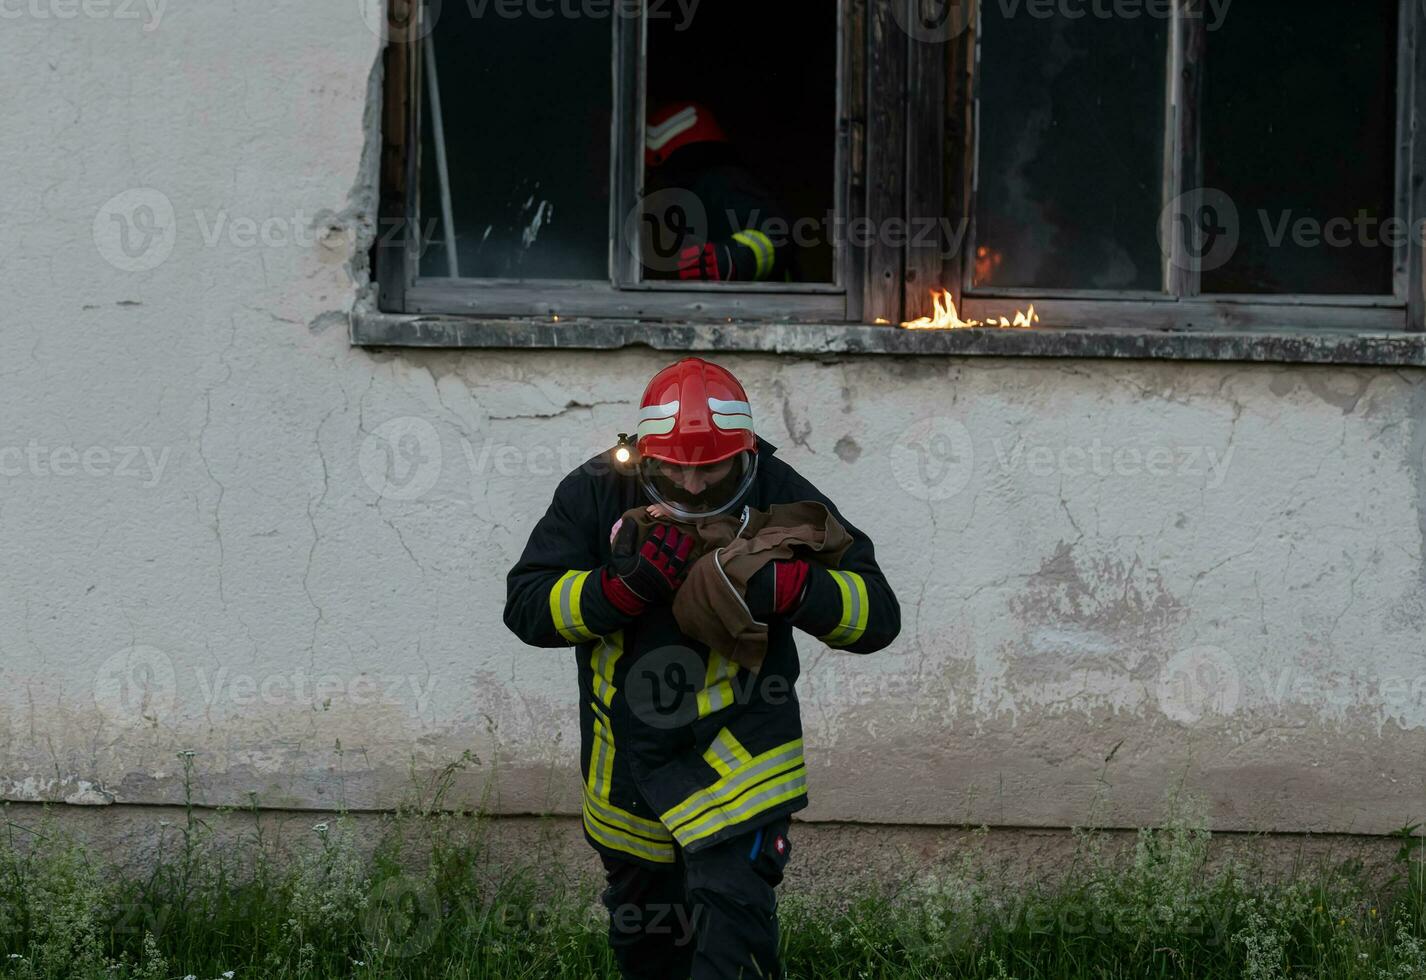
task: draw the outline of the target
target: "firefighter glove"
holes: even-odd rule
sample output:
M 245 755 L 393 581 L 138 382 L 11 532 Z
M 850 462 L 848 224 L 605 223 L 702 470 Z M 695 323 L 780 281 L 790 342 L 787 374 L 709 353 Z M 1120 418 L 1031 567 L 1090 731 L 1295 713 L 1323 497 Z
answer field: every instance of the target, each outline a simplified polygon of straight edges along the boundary
M 787 616 L 794 612 L 804 597 L 809 575 L 809 567 L 805 559 L 770 561 L 752 575 L 747 584 L 746 600 L 750 614 L 757 622 L 766 622 L 771 616 Z
M 611 562 L 602 570 L 601 579 L 605 594 L 614 605 L 627 615 L 638 615 L 650 603 L 667 603 L 683 583 L 691 564 L 689 560 L 694 544 L 694 537 L 667 523 L 656 523 L 643 544 L 636 549 L 638 526 L 634 521 L 625 521 L 614 541 Z
M 705 243 L 701 245 L 691 245 L 681 250 L 680 254 L 679 277 L 684 280 L 729 281 L 737 278 L 737 272 L 731 249 L 727 245 L 712 243 Z

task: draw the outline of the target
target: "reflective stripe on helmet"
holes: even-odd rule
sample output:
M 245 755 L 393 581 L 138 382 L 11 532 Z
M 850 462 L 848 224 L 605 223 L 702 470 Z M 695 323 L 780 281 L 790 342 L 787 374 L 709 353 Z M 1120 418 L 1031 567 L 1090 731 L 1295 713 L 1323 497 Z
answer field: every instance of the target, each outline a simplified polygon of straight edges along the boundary
M 660 150 L 674 138 L 692 128 L 697 122 L 697 111 L 695 106 L 689 105 L 660 124 L 647 126 L 646 131 L 646 145 L 651 150 Z
M 751 415 L 751 408 L 749 402 L 737 400 L 725 400 L 710 396 L 706 399 L 710 408 L 714 413 Z
M 721 429 L 726 430 L 743 429 L 752 430 L 754 426 L 750 415 L 730 415 L 714 413 L 712 417 L 713 422 Z
M 676 420 L 671 418 L 651 419 L 640 421 L 636 431 L 636 439 L 651 435 L 660 435 L 669 433 L 675 428 Z
M 650 405 L 641 407 L 639 411 L 639 417 L 640 421 L 652 419 L 672 418 L 677 415 L 680 403 L 677 399 L 667 403 Z

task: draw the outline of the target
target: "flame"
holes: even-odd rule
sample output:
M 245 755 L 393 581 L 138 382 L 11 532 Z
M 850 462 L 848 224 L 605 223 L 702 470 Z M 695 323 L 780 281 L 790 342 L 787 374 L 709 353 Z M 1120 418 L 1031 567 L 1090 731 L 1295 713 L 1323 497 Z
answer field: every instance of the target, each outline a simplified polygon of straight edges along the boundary
M 979 327 L 1027 328 L 1040 321 L 1032 303 L 1027 311 L 1016 311 L 1013 320 L 1004 316 L 983 321 L 977 320 L 963 320 L 959 317 L 955 303 L 948 290 L 932 289 L 931 293 L 934 311 L 932 316 L 925 316 L 900 324 L 905 329 L 953 329 Z
M 979 286 L 987 285 L 992 281 L 994 274 L 1002 264 L 1003 256 L 1000 252 L 986 245 L 980 245 L 976 251 L 976 257 L 974 265 L 974 285 Z

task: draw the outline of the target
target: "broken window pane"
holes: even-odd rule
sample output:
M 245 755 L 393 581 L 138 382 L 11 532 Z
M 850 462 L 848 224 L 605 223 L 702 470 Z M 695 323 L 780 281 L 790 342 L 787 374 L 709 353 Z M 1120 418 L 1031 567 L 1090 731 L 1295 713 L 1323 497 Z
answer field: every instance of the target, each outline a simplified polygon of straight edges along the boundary
M 1020 287 L 1160 291 L 1163 278 L 1157 227 L 1162 205 L 1165 81 L 1168 23 L 1162 16 L 1066 18 L 1035 4 L 1011 5 L 990 3 L 981 6 L 980 96 L 973 284 L 977 287 Z
M 1391 228 L 1382 225 L 1395 214 L 1393 203 L 1398 4 L 1393 0 L 1369 0 L 1342 7 L 1314 4 L 1287 10 L 1275 4 L 1235 4 L 1218 29 L 1208 31 L 1202 118 L 1204 187 L 1223 192 L 1232 203 L 1238 234 L 1238 245 L 1202 272 L 1203 292 L 1389 295 L 1392 291 Z
M 773 4 L 755 0 L 722 0 L 715 4 L 655 4 L 648 7 L 647 88 L 649 150 L 646 154 L 644 200 L 661 213 L 647 214 L 667 244 L 663 249 L 647 237 L 643 246 L 644 278 L 723 278 L 731 266 L 734 281 L 830 282 L 834 280 L 834 206 L 838 51 L 837 3 L 794 0 Z M 706 220 L 685 235 L 691 243 L 716 245 L 711 261 L 680 265 L 675 227 L 694 211 Z M 783 38 L 795 46 L 795 57 L 777 56 L 768 38 Z M 680 198 L 674 191 L 688 191 L 698 203 L 667 213 Z M 768 241 L 744 235 L 745 245 L 732 237 L 749 228 L 765 233 Z
M 443 137 L 446 150 L 459 276 L 470 278 L 559 279 L 607 279 L 610 232 L 609 172 L 612 96 L 612 28 L 610 16 L 530 16 L 526 7 L 448 2 L 431 7 L 439 12 L 433 33 L 442 117 L 439 133 L 428 90 L 422 106 L 421 192 L 422 276 L 449 275 L 435 141 Z

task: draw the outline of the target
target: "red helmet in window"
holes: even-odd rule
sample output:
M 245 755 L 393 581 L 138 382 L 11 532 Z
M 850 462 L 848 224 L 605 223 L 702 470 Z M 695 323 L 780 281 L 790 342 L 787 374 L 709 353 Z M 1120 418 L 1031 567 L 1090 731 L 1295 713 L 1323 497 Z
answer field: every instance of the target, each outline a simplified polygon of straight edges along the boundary
M 750 405 L 744 388 L 728 370 L 700 358 L 688 357 L 662 370 L 650 381 L 641 400 L 636 440 L 640 480 L 649 497 L 679 519 L 691 521 L 724 513 L 739 504 L 751 486 L 757 470 L 757 450 Z
M 660 165 L 677 150 L 685 146 L 702 142 L 727 143 L 728 138 L 709 110 L 697 102 L 675 102 L 663 106 L 650 114 L 645 131 L 645 163 L 650 168 Z

